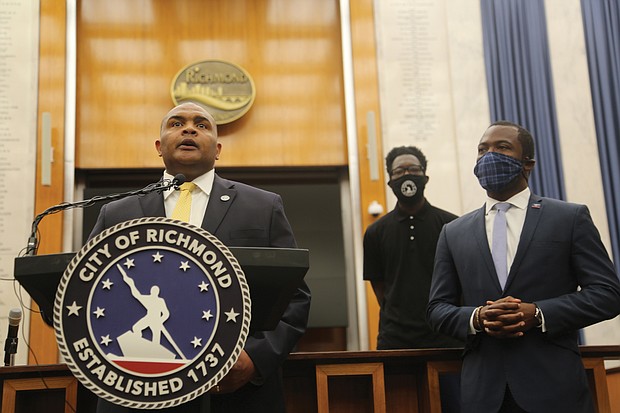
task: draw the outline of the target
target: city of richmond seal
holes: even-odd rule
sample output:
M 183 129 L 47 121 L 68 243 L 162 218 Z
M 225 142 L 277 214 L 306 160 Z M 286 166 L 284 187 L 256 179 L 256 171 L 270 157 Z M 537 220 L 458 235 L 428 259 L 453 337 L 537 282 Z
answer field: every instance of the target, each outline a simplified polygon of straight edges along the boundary
M 60 351 L 73 374 L 82 384 L 100 397 L 121 406 L 143 409 L 159 409 L 176 406 L 200 396 L 218 383 L 238 359 L 249 331 L 251 315 L 250 293 L 243 271 L 234 256 L 217 238 L 206 231 L 186 223 L 166 218 L 150 217 L 123 222 L 104 231 L 92 239 L 78 252 L 65 271 L 58 287 L 54 305 L 54 326 Z

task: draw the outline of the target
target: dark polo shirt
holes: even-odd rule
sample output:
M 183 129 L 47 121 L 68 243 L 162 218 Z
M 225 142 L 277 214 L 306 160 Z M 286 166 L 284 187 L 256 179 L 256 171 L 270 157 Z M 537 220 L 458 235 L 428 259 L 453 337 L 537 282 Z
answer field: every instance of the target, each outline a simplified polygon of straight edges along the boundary
M 437 241 L 443 225 L 457 218 L 454 214 L 432 206 L 426 201 L 420 212 L 414 216 L 402 212 L 397 204 L 396 208 L 369 226 L 364 236 L 364 256 L 363 279 L 370 281 L 384 281 L 385 287 L 384 303 L 380 303 L 380 321 L 377 348 L 383 349 L 450 347 L 462 347 L 463 343 L 453 338 L 432 331 L 425 320 Z

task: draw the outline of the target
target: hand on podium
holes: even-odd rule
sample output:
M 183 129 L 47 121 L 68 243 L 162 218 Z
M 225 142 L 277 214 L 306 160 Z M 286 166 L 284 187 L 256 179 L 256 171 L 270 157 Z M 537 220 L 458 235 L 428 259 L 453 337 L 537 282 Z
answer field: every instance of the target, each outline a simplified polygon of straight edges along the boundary
M 210 391 L 211 394 L 217 394 L 230 393 L 235 391 L 256 378 L 256 370 L 253 362 L 245 350 L 242 350 L 238 359 L 226 376 L 214 387 Z

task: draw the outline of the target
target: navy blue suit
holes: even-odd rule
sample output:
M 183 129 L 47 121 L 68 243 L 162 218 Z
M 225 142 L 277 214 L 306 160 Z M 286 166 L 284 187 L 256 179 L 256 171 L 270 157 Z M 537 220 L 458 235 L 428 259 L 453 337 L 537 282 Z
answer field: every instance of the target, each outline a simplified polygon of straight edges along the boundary
M 296 243 L 284 211 L 282 201 L 279 195 L 236 182 L 223 179 L 216 175 L 202 227 L 228 246 L 296 248 Z M 284 412 L 284 403 L 280 373 L 280 367 L 305 331 L 310 307 L 310 292 L 306 284 L 302 282 L 277 327 L 273 331 L 257 332 L 248 337 L 244 348 L 254 363 L 263 380 L 260 385 L 249 383 L 232 394 L 211 396 L 211 413 L 262 412 Z M 152 193 L 142 197 L 135 196 L 112 202 L 103 206 L 90 237 L 120 222 L 147 216 L 165 216 L 163 196 L 157 193 Z M 174 411 L 190 412 L 199 411 L 198 402 L 193 402 L 180 406 Z M 98 410 L 108 412 L 124 412 L 129 410 L 113 405 L 108 405 Z
M 438 244 L 427 315 L 428 321 L 435 330 L 467 341 L 464 353 L 461 379 L 463 412 L 497 412 L 502 402 L 507 384 L 516 402 L 528 412 L 593 412 L 593 406 L 578 347 L 578 332 L 580 328 L 614 317 L 620 313 L 620 286 L 616 273 L 589 214 L 587 207 L 532 195 L 513 264 L 510 269 L 505 290 L 501 290 L 487 241 L 484 208 L 472 212 L 444 226 Z M 470 318 L 476 307 L 509 295 L 537 305 L 543 311 L 546 329 L 544 334 L 540 328 L 533 328 L 519 338 L 497 339 L 482 333 L 468 335 Z

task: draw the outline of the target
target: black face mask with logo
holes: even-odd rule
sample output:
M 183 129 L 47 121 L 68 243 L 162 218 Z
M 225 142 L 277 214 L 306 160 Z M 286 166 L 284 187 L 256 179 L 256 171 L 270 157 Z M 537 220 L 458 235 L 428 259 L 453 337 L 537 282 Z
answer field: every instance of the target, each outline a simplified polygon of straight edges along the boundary
M 388 184 L 400 203 L 407 206 L 412 206 L 424 198 L 424 190 L 427 180 L 427 176 L 412 175 L 408 174 L 396 179 L 388 181 Z

